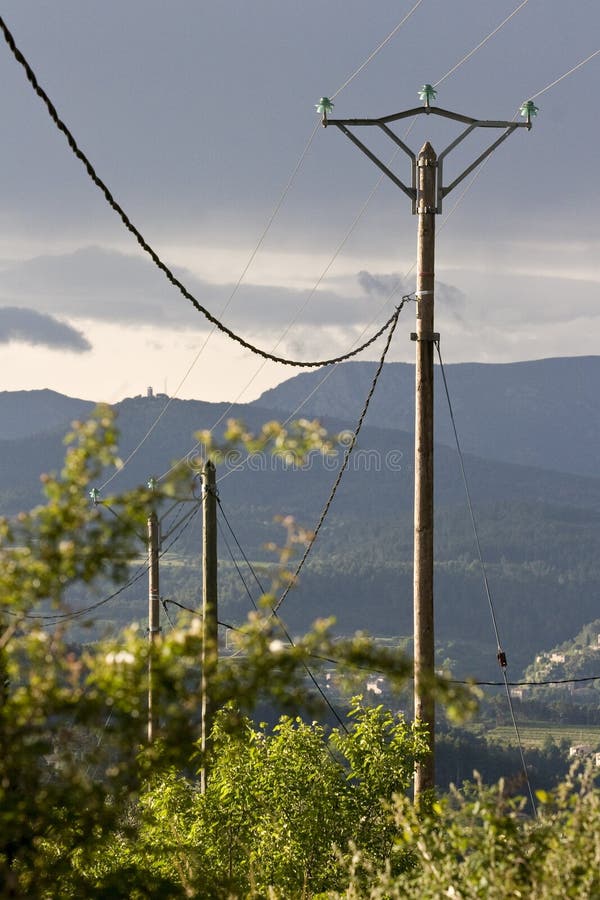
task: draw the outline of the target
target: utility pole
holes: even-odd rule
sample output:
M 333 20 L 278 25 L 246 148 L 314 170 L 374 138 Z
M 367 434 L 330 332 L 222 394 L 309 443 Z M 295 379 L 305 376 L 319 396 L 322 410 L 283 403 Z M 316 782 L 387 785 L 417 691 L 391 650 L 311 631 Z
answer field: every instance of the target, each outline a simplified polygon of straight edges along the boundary
M 153 649 L 155 641 L 160 631 L 159 614 L 159 600 L 160 596 L 159 583 L 159 519 L 154 509 L 148 518 L 147 526 L 148 530 L 148 552 L 149 574 L 148 609 L 148 634 L 149 644 L 148 667 L 148 712 L 147 735 L 148 744 L 152 742 L 156 736 L 157 726 L 157 718 L 153 693 Z
M 415 394 L 414 503 L 414 572 L 413 576 L 414 620 L 414 718 L 429 725 L 429 753 L 415 769 L 415 796 L 419 797 L 423 791 L 432 788 L 435 783 L 435 701 L 428 680 L 434 671 L 435 655 L 433 578 L 434 472 L 434 272 L 435 250 L 436 180 L 437 157 L 430 144 L 426 143 L 420 152 L 417 161 L 417 212 L 418 218 L 416 299 L 417 303 L 416 334 L 412 335 L 416 342 Z
M 519 127 L 531 128 L 531 119 L 538 111 L 531 100 L 524 103 L 520 111 L 526 122 L 482 120 L 430 106 L 437 92 L 427 83 L 419 93 L 424 106 L 373 119 L 333 119 L 328 117 L 334 105 L 329 98 L 323 97 L 316 106 L 324 126 L 333 125 L 345 135 L 400 189 L 411 199 L 412 212 L 418 216 L 417 246 L 416 331 L 410 337 L 416 344 L 415 402 L 414 581 L 414 716 L 428 728 L 428 751 L 423 761 L 416 764 L 414 785 L 415 803 L 435 788 L 435 702 L 433 685 L 435 674 L 434 597 L 433 587 L 434 565 L 433 543 L 434 525 L 434 389 L 433 372 L 434 346 L 440 338 L 434 331 L 435 216 L 441 212 L 443 199 L 507 138 Z M 430 143 L 426 142 L 417 156 L 390 127 L 397 121 L 432 114 L 464 124 L 466 128 L 437 156 Z M 502 134 L 448 185 L 443 184 L 443 164 L 446 157 L 476 128 L 502 129 Z M 411 160 L 411 184 L 407 185 L 349 129 L 364 126 L 377 127 Z
M 204 465 L 202 472 L 203 531 L 203 573 L 202 672 L 201 691 L 202 695 L 201 712 L 201 748 L 203 759 L 201 774 L 201 792 L 205 794 L 207 782 L 206 754 L 210 747 L 210 737 L 214 716 L 214 706 L 210 693 L 218 662 L 218 608 L 217 585 L 217 498 L 215 465 L 208 459 Z
M 169 531 L 162 533 L 161 523 L 179 503 L 192 502 L 197 504 L 198 498 L 194 496 L 177 499 L 164 513 L 160 520 L 156 511 L 160 497 L 156 495 L 159 485 L 158 480 L 154 477 L 150 477 L 146 485 L 153 496 L 151 500 L 152 510 L 147 520 L 146 534 L 139 533 L 137 537 L 147 545 L 149 578 L 148 589 L 148 637 L 149 643 L 148 666 L 147 740 L 151 744 L 158 732 L 158 716 L 153 671 L 153 648 L 160 631 L 160 596 L 159 573 L 159 555 L 162 536 L 166 540 L 178 526 L 179 522 Z M 94 506 L 102 505 L 110 509 L 114 516 L 119 515 L 107 502 L 100 500 L 100 489 L 92 488 L 88 493 Z

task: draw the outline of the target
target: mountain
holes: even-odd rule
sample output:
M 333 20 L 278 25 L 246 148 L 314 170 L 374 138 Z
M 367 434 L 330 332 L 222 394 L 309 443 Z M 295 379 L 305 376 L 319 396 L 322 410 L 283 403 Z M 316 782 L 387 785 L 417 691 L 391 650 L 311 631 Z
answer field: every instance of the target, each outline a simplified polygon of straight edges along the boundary
M 87 417 L 95 405 L 93 402 L 69 397 L 48 389 L 24 391 L 0 391 L 0 419 L 2 426 L 0 434 L 5 439 L 21 438 L 35 435 L 62 427 L 66 430 L 70 422 L 75 419 Z
M 464 420 L 472 423 L 471 441 L 490 448 L 489 458 L 466 453 L 465 463 L 499 628 L 514 674 L 537 654 L 563 641 L 596 617 L 600 598 L 600 479 L 571 470 L 589 468 L 597 448 L 583 446 L 584 420 L 591 433 L 598 425 L 591 395 L 581 404 L 576 395 L 570 402 L 569 434 L 563 433 L 560 377 L 572 383 L 574 367 L 568 360 L 547 360 L 540 363 L 516 364 L 524 375 L 531 365 L 532 379 L 522 383 L 520 394 L 528 415 L 510 393 L 511 368 L 468 366 L 447 367 L 464 446 Z M 392 364 L 385 372 L 381 398 L 378 391 L 348 468 L 298 585 L 288 597 L 281 611 L 293 634 L 305 628 L 316 616 L 335 615 L 340 634 L 365 627 L 378 636 L 409 635 L 412 629 L 412 535 L 413 439 L 410 429 L 390 426 L 409 423 L 411 368 Z M 458 673 L 492 679 L 496 674 L 496 649 L 456 452 L 441 442 L 436 447 L 436 580 L 437 635 Z M 111 492 L 165 473 L 174 461 L 185 457 L 194 471 L 193 432 L 219 423 L 217 433 L 228 417 L 240 417 L 255 431 L 267 419 L 287 417 L 307 394 L 315 376 L 300 375 L 262 397 L 263 406 L 173 400 L 166 409 L 164 397 L 135 397 L 117 404 L 121 456 L 126 459 L 147 435 L 140 449 L 110 483 Z M 261 565 L 274 558 L 263 548 L 266 542 L 281 543 L 282 531 L 272 520 L 277 513 L 291 514 L 302 526 L 314 527 L 340 466 L 341 452 L 335 459 L 314 457 L 302 469 L 289 468 L 271 457 L 257 456 L 239 466 L 221 465 L 218 475 L 221 504 L 247 556 Z M 81 415 L 80 401 L 63 398 L 45 432 L 0 441 L 0 512 L 12 513 L 40 502 L 39 472 L 59 469 L 64 451 L 60 416 Z M 332 433 L 353 427 L 373 374 L 373 366 L 357 363 L 338 368 L 320 390 L 329 392 L 323 420 Z M 200 524 L 192 524 L 163 562 L 160 591 L 194 605 L 198 602 Z M 236 625 L 250 605 L 246 587 L 240 583 L 222 540 L 220 576 L 222 619 Z M 104 622 L 145 619 L 147 599 L 142 581 L 103 608 Z M 18 395 L 25 421 L 35 420 L 38 391 Z M 485 409 L 490 425 L 477 438 L 475 410 Z M 525 465 L 497 458 L 520 455 L 539 457 L 541 465 Z M 581 361 L 591 380 L 597 359 Z M 522 447 L 512 418 L 523 424 L 525 435 Z M 395 402 L 403 393 L 395 382 L 405 377 L 404 404 Z M 385 411 L 393 401 L 396 419 Z M 555 471 L 559 461 L 571 471 Z M 336 394 L 334 378 L 342 378 Z
M 505 364 L 485 364 L 465 363 L 445 365 L 445 370 L 461 443 L 464 450 L 482 457 L 595 477 L 600 474 L 600 356 L 549 359 Z M 376 363 L 348 362 L 332 368 L 301 374 L 262 394 L 255 404 L 281 413 L 301 408 L 298 414 L 319 417 L 334 411 L 337 417 L 354 423 L 357 419 L 375 371 Z M 368 414 L 369 425 L 413 431 L 414 407 L 414 366 L 402 363 L 390 363 L 385 365 Z M 453 446 L 454 442 L 439 366 L 436 366 L 436 441 Z M 312 392 L 322 380 L 320 388 L 311 396 Z

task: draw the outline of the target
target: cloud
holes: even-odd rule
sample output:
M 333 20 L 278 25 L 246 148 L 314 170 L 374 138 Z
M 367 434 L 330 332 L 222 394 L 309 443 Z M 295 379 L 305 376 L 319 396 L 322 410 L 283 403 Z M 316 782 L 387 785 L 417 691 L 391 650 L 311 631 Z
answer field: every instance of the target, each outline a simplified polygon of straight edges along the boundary
M 415 288 L 415 278 L 404 278 L 400 273 L 376 274 L 363 270 L 357 274 L 358 283 L 368 295 L 384 299 L 393 295 L 399 298 L 406 293 L 412 293 Z M 456 318 L 461 319 L 466 300 L 465 294 L 455 286 L 442 281 L 436 280 L 435 287 L 436 301 L 442 304 L 443 311 Z
M 368 295 L 384 298 L 389 297 L 393 292 L 398 294 L 399 296 L 408 289 L 408 280 L 405 285 L 404 278 L 399 273 L 383 274 L 374 274 L 362 269 L 357 275 L 357 279 L 359 284 Z
M 60 349 L 78 353 L 82 353 L 92 350 L 91 345 L 83 333 L 50 315 L 41 313 L 29 308 L 15 307 L 0 307 L 0 344 L 15 342 L 44 346 L 54 349 Z
M 135 256 L 91 245 L 71 253 L 35 257 L 10 266 L 0 273 L 0 302 L 32 306 L 44 312 L 57 312 L 70 318 L 91 319 L 114 323 L 183 329 L 208 330 L 209 323 L 176 288 L 168 284 L 163 274 L 145 256 Z M 272 329 L 279 331 L 297 317 L 299 324 L 335 325 L 343 321 L 350 324 L 368 321 L 373 308 L 364 297 L 345 297 L 332 290 L 320 289 L 311 296 L 309 291 L 289 287 L 243 283 L 224 313 L 220 314 L 232 292 L 234 283 L 216 284 L 196 277 L 189 270 L 177 268 L 175 274 L 202 305 L 234 329 L 244 328 L 257 334 Z

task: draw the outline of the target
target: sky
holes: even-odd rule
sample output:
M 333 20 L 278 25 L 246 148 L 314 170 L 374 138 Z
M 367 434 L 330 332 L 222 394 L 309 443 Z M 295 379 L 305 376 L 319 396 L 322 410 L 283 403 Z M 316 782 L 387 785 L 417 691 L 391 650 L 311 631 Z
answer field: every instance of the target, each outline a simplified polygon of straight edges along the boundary
M 336 128 L 319 129 L 315 105 L 322 95 L 335 96 L 334 114 L 342 118 L 386 115 L 419 105 L 419 86 L 440 81 L 436 105 L 479 118 L 510 120 L 524 102 L 600 47 L 600 4 L 595 0 L 528 0 L 498 32 L 448 77 L 443 77 L 520 5 L 518 0 L 421 0 L 400 29 L 359 73 L 340 89 L 414 6 L 417 0 L 302 0 L 171 0 L 4 0 L 1 15 L 58 110 L 98 172 L 147 241 L 201 303 L 249 341 L 282 355 L 311 360 L 342 354 L 378 328 L 393 311 L 392 289 L 413 289 L 417 223 L 407 198 L 389 181 L 379 182 L 379 171 Z M 299 371 L 263 361 L 221 335 L 169 283 L 119 221 L 59 133 L 4 42 L 0 41 L 0 107 L 3 127 L 0 182 L 0 390 L 50 388 L 72 396 L 112 402 L 153 389 L 201 400 L 249 400 Z M 600 55 L 537 98 L 540 110 L 532 130 L 518 129 L 476 174 L 450 194 L 436 222 L 436 320 L 446 361 L 498 362 L 597 353 L 600 307 L 600 224 L 596 162 L 600 123 L 597 113 Z M 405 140 L 416 152 L 427 139 L 439 153 L 458 133 L 455 123 L 421 115 Z M 411 361 L 414 307 L 404 310 L 388 359 Z M 446 175 L 453 178 L 481 152 L 487 132 L 466 141 L 448 160 Z M 388 161 L 394 148 L 368 130 L 374 151 Z M 404 180 L 411 178 L 405 159 L 393 163 Z M 378 359 L 381 342 L 363 358 Z

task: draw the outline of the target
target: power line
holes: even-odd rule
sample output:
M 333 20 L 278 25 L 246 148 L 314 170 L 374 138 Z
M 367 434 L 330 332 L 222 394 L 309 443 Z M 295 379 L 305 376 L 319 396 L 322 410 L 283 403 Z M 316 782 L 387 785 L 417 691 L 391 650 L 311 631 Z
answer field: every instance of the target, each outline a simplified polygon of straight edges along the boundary
M 266 592 L 258 576 L 254 567 L 251 563 L 241 545 L 224 510 L 222 503 L 222 499 L 218 496 L 217 501 L 220 512 L 240 553 L 252 575 L 254 580 L 260 591 L 263 596 Z
M 309 678 L 338 723 L 347 734 L 348 730 L 343 720 L 331 702 L 306 663 L 304 661 L 302 664 Z M 219 497 L 217 496 L 218 507 L 223 517 L 234 540 L 263 595 L 265 591 L 251 563 L 242 548 L 229 520 L 224 513 L 221 502 Z M 295 647 L 295 643 L 281 618 L 278 614 L 276 608 L 273 608 L 271 614 L 275 618 L 280 629 L 291 647 Z M 257 609 L 257 605 L 240 570 L 225 537 L 225 541 L 240 577 L 255 609 Z
M 122 206 L 118 203 L 105 183 L 98 175 L 88 158 L 78 145 L 71 131 L 60 118 L 53 103 L 39 83 L 31 67 L 22 53 L 17 47 L 13 37 L 0 16 L 0 28 L 16 60 L 25 70 L 27 77 L 35 92 L 44 104 L 54 124 L 65 136 L 70 149 L 83 165 L 91 179 L 104 196 L 107 202 L 119 217 L 126 228 L 136 239 L 141 248 L 145 251 L 171 284 L 179 290 L 182 295 L 192 303 L 193 307 L 219 330 L 231 339 L 246 349 L 268 360 L 293 367 L 316 368 L 350 359 L 365 349 L 390 327 L 393 317 L 388 320 L 377 333 L 360 347 L 350 352 L 333 358 L 316 361 L 303 361 L 290 359 L 272 354 L 254 345 L 228 327 L 199 302 L 196 298 L 175 275 L 168 265 L 160 258 L 128 216 Z
M 330 99 L 335 99 L 368 65 L 378 54 L 383 48 L 395 35 L 421 4 L 424 0 L 418 0 L 415 4 L 409 11 L 367 58 L 346 80 L 336 92 L 332 94 Z
M 600 49 L 598 49 L 537 92 L 530 96 L 531 101 L 536 99 L 549 90 L 600 54 Z M 445 216 L 438 230 L 439 232 L 446 224 L 451 215 L 452 216 L 463 201 L 465 197 L 490 160 L 492 157 L 487 157 L 477 170 L 453 206 Z M 513 117 L 513 121 L 517 118 L 519 111 L 517 111 Z
M 296 177 L 308 153 L 320 124 L 317 124 L 313 130 L 308 141 L 269 218 L 237 281 L 220 311 L 219 316 L 223 315 L 231 303 L 249 269 L 260 249 L 271 227 L 276 216 L 289 192 Z M 180 391 L 205 349 L 217 328 L 214 324 L 213 327 L 202 343 L 199 349 L 177 385 L 175 390 L 150 427 L 119 468 L 102 486 L 103 489 L 115 478 L 137 453 L 154 430 L 173 402 L 178 396 Z M 261 368 L 266 363 L 262 362 Z
M 527 4 L 530 0 L 524 0 L 497 26 L 485 37 L 444 75 L 438 81 L 434 83 L 433 87 L 437 87 L 465 63 L 494 36 L 501 30 L 501 28 Z
M 304 404 L 314 395 L 333 373 L 335 369 L 333 365 L 328 365 L 324 376 L 299 405 L 284 419 L 283 426 L 287 425 L 301 409 Z M 160 476 L 159 481 L 163 480 L 201 446 L 201 442 L 196 442 L 185 455 Z M 413 266 L 411 266 L 405 277 L 399 280 L 380 308 L 377 314 L 388 304 L 404 283 Z M 241 470 L 252 454 L 248 454 L 243 460 L 218 478 L 219 483 L 237 471 Z M 212 433 L 229 413 L 238 399 L 230 403 L 208 431 Z M 403 302 L 386 323 L 392 325 L 403 304 Z
M 54 625 L 80 617 L 101 607 L 118 596 L 146 575 L 150 567 L 148 563 L 143 563 L 134 574 L 126 583 L 106 597 L 83 608 L 63 613 L 47 614 L 20 613 L 10 610 L 6 611 L 11 615 L 22 618 L 38 620 L 50 625 Z M 177 523 L 173 526 L 173 530 L 181 528 L 169 545 L 159 554 L 161 558 L 170 550 L 186 529 L 194 517 L 198 513 L 201 504 L 201 500 L 198 506 L 193 508 L 190 512 L 186 512 Z M 109 507 L 110 511 L 120 519 L 113 509 Z
M 8 609 L 8 614 L 28 619 L 42 620 L 50 625 L 80 617 L 85 614 L 99 608 L 115 598 L 138 581 L 148 572 L 149 568 L 148 564 L 143 564 L 135 575 L 125 584 L 108 596 L 84 608 L 64 613 L 46 614 L 19 613 Z
M 292 577 L 273 608 L 273 612 L 277 612 L 286 598 L 292 587 L 296 582 L 300 572 L 314 544 L 331 506 L 340 483 L 348 465 L 350 457 L 361 429 L 380 376 L 387 355 L 400 313 L 404 305 L 410 299 L 407 294 L 402 300 L 396 311 L 396 319 L 388 334 L 387 340 L 376 370 L 373 380 L 350 443 L 346 449 L 343 461 L 328 498 L 322 511 L 316 526 Z
M 485 590 L 497 645 L 497 657 L 501 670 L 506 692 L 508 706 L 517 741 L 522 766 L 528 789 L 530 800 L 534 814 L 537 818 L 537 808 L 525 761 L 522 741 L 514 710 L 510 688 L 507 677 L 507 666 L 506 655 L 501 645 L 496 616 L 483 555 L 466 472 L 462 450 L 460 443 L 446 376 L 441 354 L 439 336 L 434 342 L 437 351 L 448 407 L 468 505 Z
M 303 306 L 299 309 L 274 346 L 273 351 L 278 346 L 307 304 L 356 227 L 378 189 L 384 177 L 383 174 L 377 181 L 346 234 L 338 246 L 331 259 L 321 274 Z M 259 366 L 249 380 L 209 429 L 211 433 L 218 427 L 258 376 L 266 364 L 266 359 Z M 355 341 L 360 341 L 404 283 L 413 266 L 412 265 L 404 277 L 398 281 L 389 295 Z M 330 376 L 334 371 L 333 367 L 329 365 L 327 373 L 320 383 L 312 390 L 308 396 L 286 420 L 284 424 L 288 423 L 304 404 L 320 387 Z M 198 441 L 181 459 L 160 476 L 159 481 L 163 480 L 183 462 L 187 457 L 201 446 Z M 399 151 L 396 151 L 390 163 L 395 159 Z M 221 476 L 220 480 L 227 476 Z M 364 345 L 360 346 L 364 349 Z
M 237 561 L 234 556 L 233 552 L 219 520 L 217 519 L 218 528 L 229 554 L 232 562 L 234 566 L 253 607 L 257 612 L 258 606 L 251 591 L 250 590 Z M 231 531 L 231 526 L 229 526 L 229 527 Z M 218 497 L 217 502 L 219 503 Z
M 360 210 L 342 241 L 311 292 L 310 298 L 337 257 L 352 233 L 355 229 L 378 190 L 386 175 L 382 174 L 378 179 L 367 199 Z M 497 33 L 529 0 L 524 1 L 512 12 L 450 70 L 435 83 L 435 87 L 452 74 Z M 438 230 L 441 231 L 450 217 L 457 209 L 481 172 L 488 160 L 485 160 L 454 205 L 446 215 Z M 210 430 L 211 432 L 216 428 L 253 382 L 264 367 L 265 362 L 263 362 L 234 400 L 214 424 Z M 371 324 L 392 299 L 400 284 L 404 282 L 417 263 L 413 263 L 406 272 L 403 279 L 393 290 L 381 307 L 376 316 L 371 319 Z M 294 413 L 309 399 L 331 375 L 333 370 L 330 370 L 323 379 L 312 391 Z M 403 136 L 405 141 L 416 121 L 416 116 L 406 130 Z M 388 169 L 392 165 L 400 150 L 396 150 L 388 164 Z M 276 348 L 295 320 L 294 318 L 276 344 Z M 196 444 L 186 455 L 194 451 L 200 444 Z M 163 478 L 170 473 L 171 469 L 160 478 Z M 305 308 L 306 303 L 297 314 Z M 369 326 L 362 331 L 363 335 Z M 333 94 L 332 99 L 337 95 Z
M 514 687 L 541 686 L 547 686 L 559 684 L 574 684 L 588 682 L 600 681 L 600 675 L 596 675 L 576 678 L 553 679 L 534 681 L 508 681 L 509 686 Z M 473 684 L 479 686 L 503 686 L 506 682 L 482 681 L 460 681 L 452 680 L 452 683 L 463 684 Z
M 553 87 L 583 66 L 596 56 L 600 54 L 600 49 L 597 49 L 592 53 L 560 76 L 545 87 L 531 96 L 532 100 L 537 98 Z

